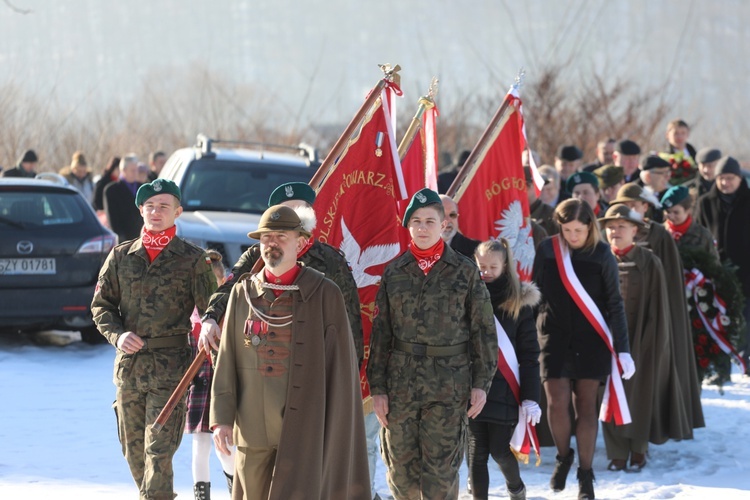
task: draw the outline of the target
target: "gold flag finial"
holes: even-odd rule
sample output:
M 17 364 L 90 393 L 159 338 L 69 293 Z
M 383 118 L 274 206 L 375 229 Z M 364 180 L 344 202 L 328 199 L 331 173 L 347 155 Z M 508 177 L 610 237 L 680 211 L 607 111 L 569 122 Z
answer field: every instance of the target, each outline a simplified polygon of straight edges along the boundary
M 389 62 L 384 64 L 378 64 L 379 68 L 383 71 L 385 79 L 393 83 L 400 88 L 400 76 L 398 73 L 401 69 L 400 65 L 391 66 Z

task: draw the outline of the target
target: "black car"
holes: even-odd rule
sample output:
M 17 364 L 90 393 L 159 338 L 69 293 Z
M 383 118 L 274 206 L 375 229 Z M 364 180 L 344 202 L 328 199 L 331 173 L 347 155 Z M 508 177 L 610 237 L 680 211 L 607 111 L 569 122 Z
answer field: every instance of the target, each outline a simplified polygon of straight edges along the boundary
M 95 343 L 102 339 L 92 321 L 90 307 L 100 268 L 116 240 L 116 236 L 102 225 L 88 202 L 73 188 L 50 181 L 31 179 L 0 179 L 0 331 L 13 332 L 43 329 L 80 330 L 84 342 Z

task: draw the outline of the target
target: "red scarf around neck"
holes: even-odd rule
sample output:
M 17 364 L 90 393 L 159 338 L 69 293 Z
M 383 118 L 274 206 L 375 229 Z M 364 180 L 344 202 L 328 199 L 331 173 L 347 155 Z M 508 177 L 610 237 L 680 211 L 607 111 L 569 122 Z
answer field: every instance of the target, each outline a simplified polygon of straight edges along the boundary
M 412 241 L 409 245 L 409 249 L 416 259 L 421 270 L 427 275 L 436 262 L 440 259 L 443 253 L 445 244 L 441 237 L 436 244 L 429 248 L 422 250 Z
M 298 254 L 297 257 L 298 259 L 307 253 L 308 250 L 313 246 L 315 239 L 314 237 L 310 237 L 307 241 L 306 245 L 303 248 Z
M 160 253 L 174 237 L 176 233 L 176 225 L 163 231 L 154 233 L 146 230 L 145 225 L 142 229 L 141 234 L 142 243 L 149 257 L 149 262 L 153 262 Z
M 631 244 L 631 245 L 621 250 L 613 246 L 611 247 L 614 254 L 619 257 L 623 256 L 629 253 L 635 246 L 635 244 Z
M 688 215 L 687 219 L 683 223 L 678 225 L 674 225 L 668 218 L 666 221 L 666 228 L 671 234 L 675 241 L 678 241 L 688 230 L 692 223 L 692 215 Z

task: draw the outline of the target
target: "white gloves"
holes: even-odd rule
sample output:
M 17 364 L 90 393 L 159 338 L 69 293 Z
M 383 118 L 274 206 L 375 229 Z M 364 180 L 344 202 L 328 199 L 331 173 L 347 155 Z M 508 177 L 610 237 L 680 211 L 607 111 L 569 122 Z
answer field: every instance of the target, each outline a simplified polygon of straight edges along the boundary
M 524 400 L 521 404 L 522 410 L 526 418 L 526 422 L 534 426 L 539 423 L 541 419 L 542 411 L 538 404 L 536 402 L 529 400 Z
M 618 354 L 618 358 L 621 366 L 623 370 L 622 378 L 626 380 L 630 379 L 634 374 L 636 370 L 635 364 L 630 354 L 624 352 Z

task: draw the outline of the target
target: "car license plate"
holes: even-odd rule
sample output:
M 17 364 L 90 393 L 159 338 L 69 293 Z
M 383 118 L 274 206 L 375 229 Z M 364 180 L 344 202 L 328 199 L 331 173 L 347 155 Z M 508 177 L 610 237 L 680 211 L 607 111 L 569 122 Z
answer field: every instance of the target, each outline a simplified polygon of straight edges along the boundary
M 4 259 L 0 258 L 0 275 L 43 275 L 56 274 L 56 260 L 53 258 L 8 258 Z

